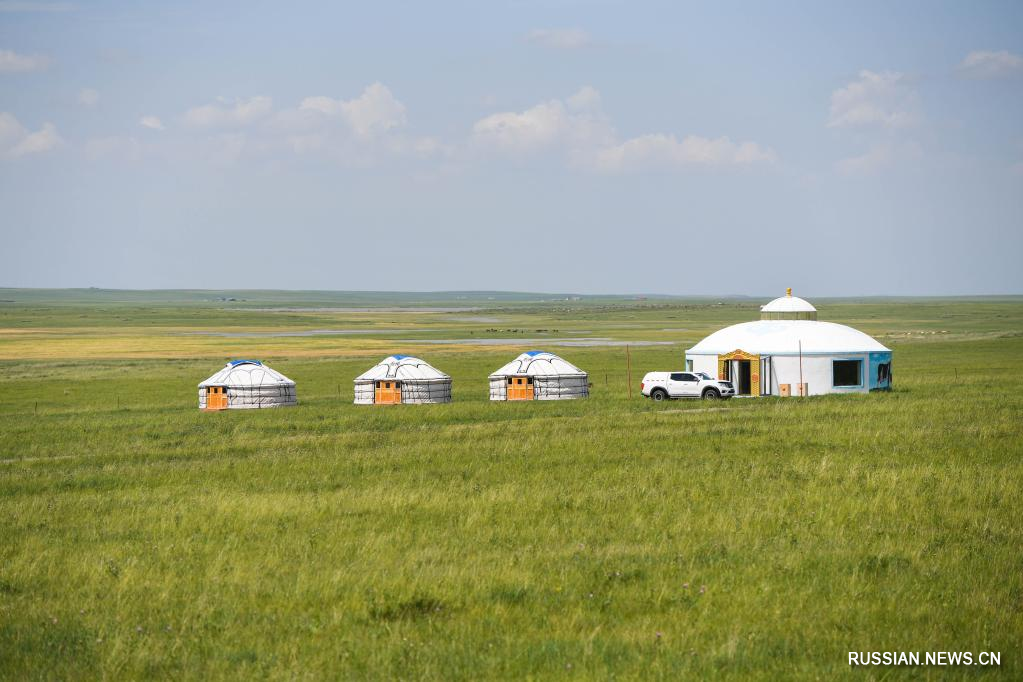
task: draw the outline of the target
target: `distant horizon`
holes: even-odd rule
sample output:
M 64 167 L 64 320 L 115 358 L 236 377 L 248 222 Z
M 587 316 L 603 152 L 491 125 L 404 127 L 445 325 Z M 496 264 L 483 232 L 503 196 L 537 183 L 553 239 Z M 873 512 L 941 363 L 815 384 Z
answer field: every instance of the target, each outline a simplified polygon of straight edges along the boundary
M 360 295 L 371 296 L 428 296 L 433 295 L 475 297 L 494 296 L 510 297 L 515 296 L 552 298 L 556 300 L 568 297 L 603 298 L 705 299 L 757 299 L 772 300 L 786 293 L 709 293 L 605 292 L 595 293 L 575 291 L 536 291 L 489 289 L 388 290 L 368 289 L 267 288 L 134 288 L 83 286 L 69 287 L 34 287 L 0 286 L 0 292 L 94 292 L 155 294 L 176 292 L 198 294 L 256 294 L 260 293 Z M 1023 292 L 1011 293 L 908 294 L 854 294 L 826 295 L 802 294 L 793 290 L 792 295 L 805 299 L 834 300 L 857 299 L 921 299 L 1018 298 L 1023 297 Z

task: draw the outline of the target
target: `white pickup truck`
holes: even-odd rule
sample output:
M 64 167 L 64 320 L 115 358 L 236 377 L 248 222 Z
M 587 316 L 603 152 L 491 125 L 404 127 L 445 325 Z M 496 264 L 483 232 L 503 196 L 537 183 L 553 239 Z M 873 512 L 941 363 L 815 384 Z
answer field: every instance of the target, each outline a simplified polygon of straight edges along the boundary
M 717 380 L 702 372 L 650 372 L 645 375 L 641 384 L 641 394 L 658 402 L 670 398 L 680 398 L 727 399 L 735 395 L 734 385 L 728 381 Z

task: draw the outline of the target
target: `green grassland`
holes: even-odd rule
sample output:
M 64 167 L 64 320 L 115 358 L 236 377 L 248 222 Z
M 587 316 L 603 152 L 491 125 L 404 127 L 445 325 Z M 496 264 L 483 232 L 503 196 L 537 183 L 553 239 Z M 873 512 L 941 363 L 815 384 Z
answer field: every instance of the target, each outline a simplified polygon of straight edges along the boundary
M 893 347 L 895 390 L 884 394 L 655 404 L 634 393 L 643 372 L 680 367 L 684 348 L 723 325 L 755 318 L 760 300 L 469 294 L 394 295 L 317 292 L 0 291 L 0 679 L 65 679 L 649 679 L 1020 678 L 1023 673 L 1023 307 L 1022 299 L 818 301 L 822 319 L 852 324 Z M 550 348 L 591 372 L 591 399 L 562 403 L 490 404 L 486 376 L 520 350 Z M 196 384 L 232 357 L 259 357 L 298 382 L 298 408 L 212 413 L 198 412 Z M 417 353 L 454 377 L 454 403 L 434 406 L 352 406 L 352 378 L 392 352 Z M 1002 651 L 998 668 L 849 668 L 848 651 Z M 634 392 L 630 399 L 626 347 L 628 341 Z

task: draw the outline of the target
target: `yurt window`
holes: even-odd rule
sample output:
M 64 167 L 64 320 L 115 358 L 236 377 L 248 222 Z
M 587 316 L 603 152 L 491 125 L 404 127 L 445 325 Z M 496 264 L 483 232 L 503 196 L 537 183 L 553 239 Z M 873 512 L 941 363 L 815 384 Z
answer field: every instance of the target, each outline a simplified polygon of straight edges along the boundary
M 833 360 L 833 387 L 858 387 L 862 386 L 862 360 Z

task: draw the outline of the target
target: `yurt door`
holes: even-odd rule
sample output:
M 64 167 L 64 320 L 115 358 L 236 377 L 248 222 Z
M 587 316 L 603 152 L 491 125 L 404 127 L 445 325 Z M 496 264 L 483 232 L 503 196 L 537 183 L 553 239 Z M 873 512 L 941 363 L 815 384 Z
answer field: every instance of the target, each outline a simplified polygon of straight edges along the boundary
M 517 376 L 508 378 L 508 400 L 534 400 L 534 392 L 533 377 L 527 377 Z
M 206 409 L 211 410 L 222 410 L 227 408 L 227 400 L 226 387 L 220 386 L 212 386 L 207 388 L 207 394 Z
M 731 360 L 732 367 L 730 374 L 737 395 L 751 395 L 751 362 L 748 360 Z
M 396 381 L 383 380 L 375 382 L 375 404 L 401 404 L 401 390 L 400 383 Z

